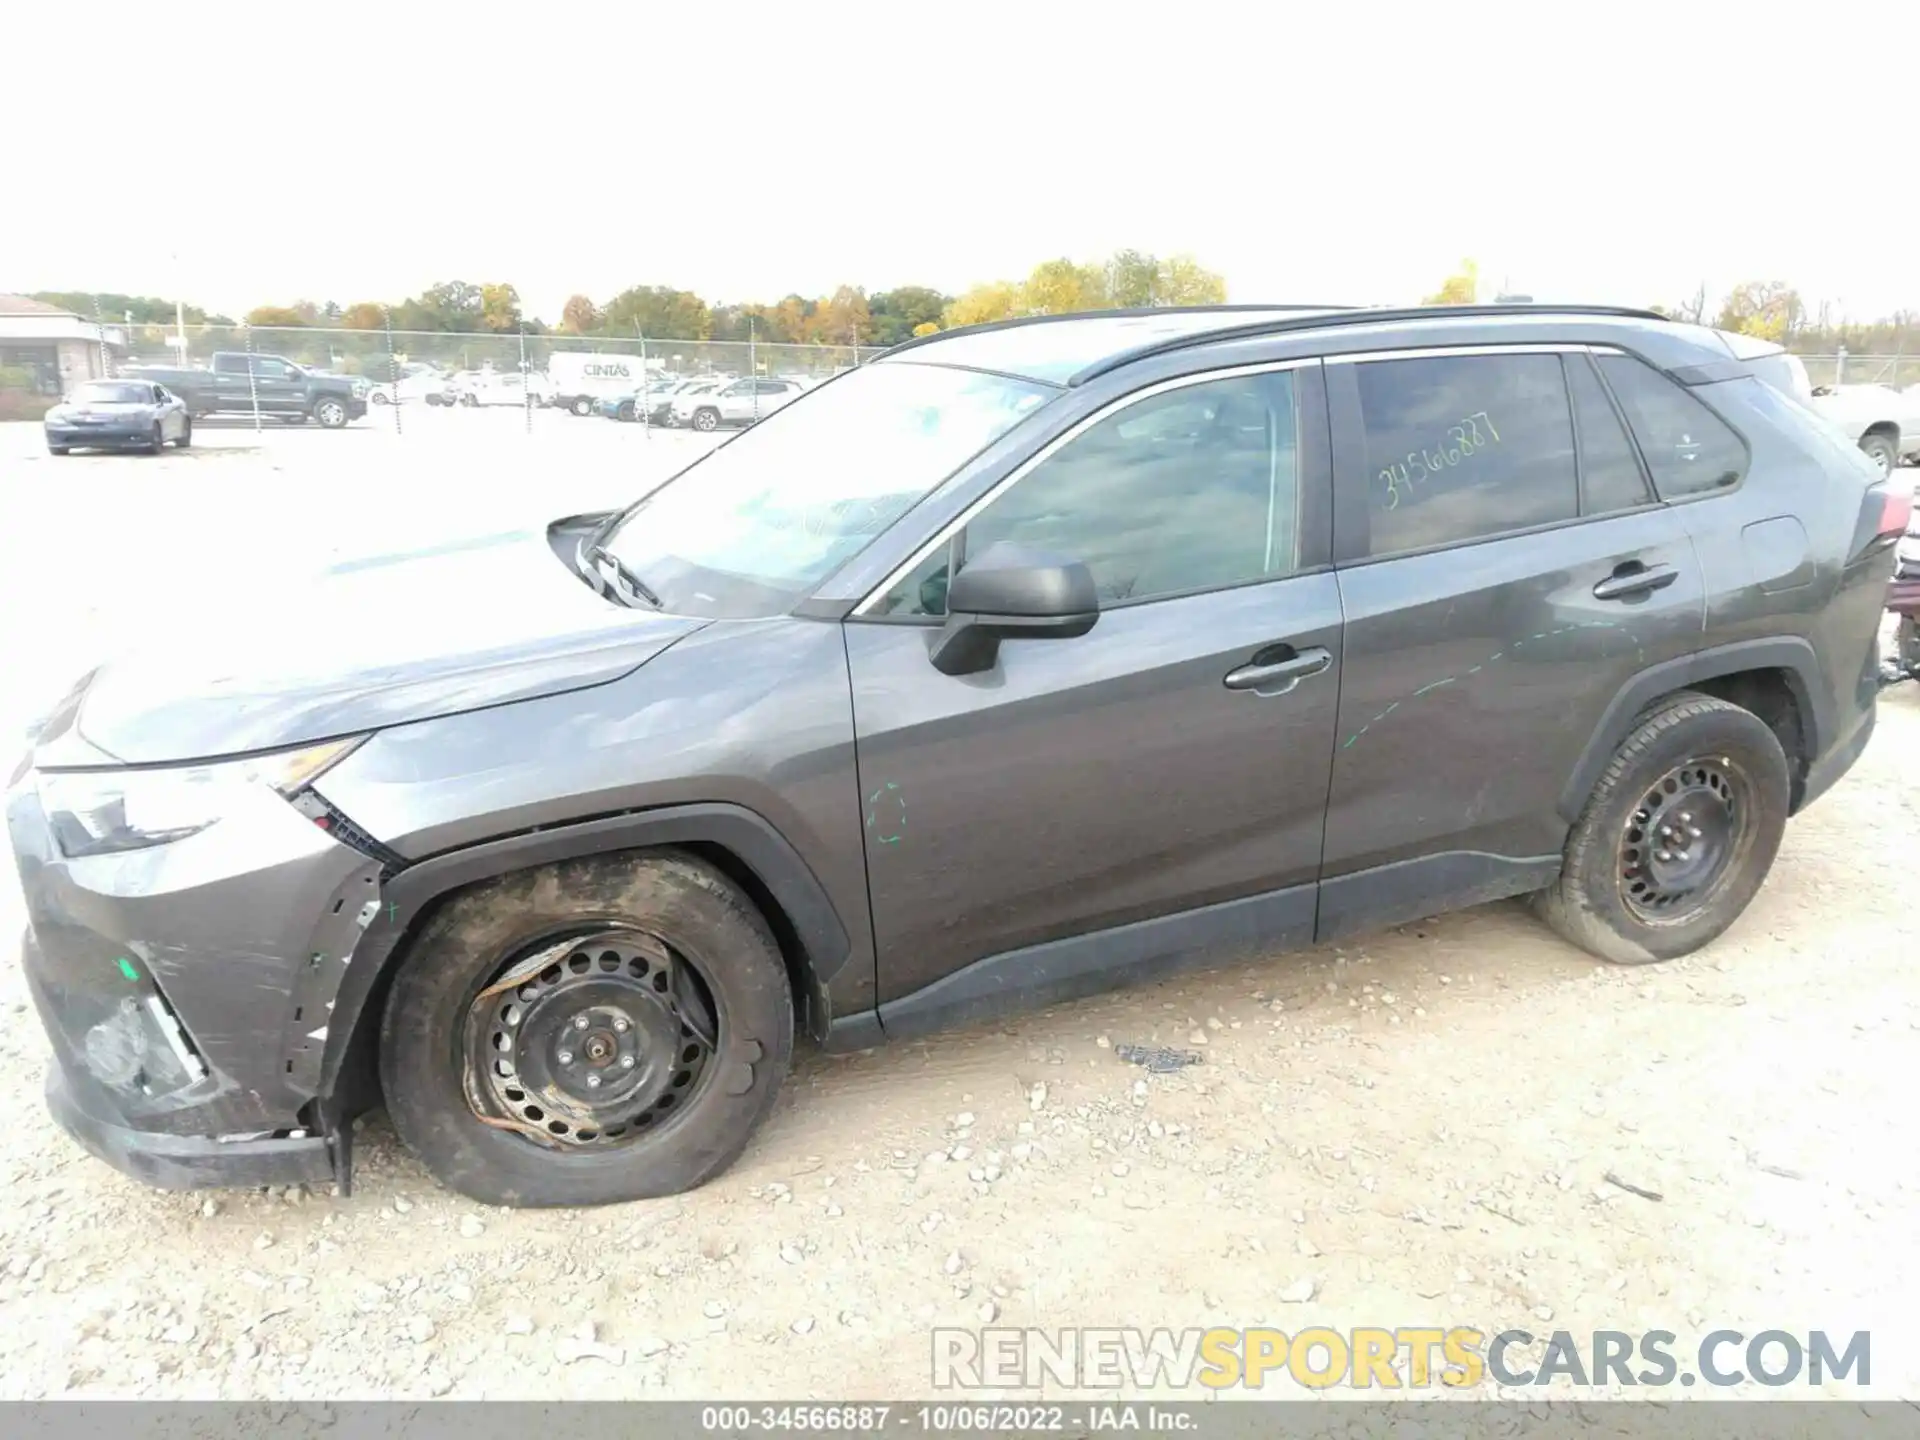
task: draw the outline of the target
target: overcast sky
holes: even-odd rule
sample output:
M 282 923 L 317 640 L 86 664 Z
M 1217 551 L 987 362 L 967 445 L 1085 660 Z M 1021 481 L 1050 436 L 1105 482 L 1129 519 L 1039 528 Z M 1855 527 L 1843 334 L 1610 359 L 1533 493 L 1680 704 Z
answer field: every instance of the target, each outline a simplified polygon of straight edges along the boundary
M 670 284 L 721 302 L 923 282 L 953 292 L 1060 255 L 1089 260 L 1121 247 L 1192 254 L 1226 276 L 1233 301 L 1369 303 L 1417 298 L 1469 255 L 1487 280 L 1544 298 L 1651 304 L 1750 278 L 1781 279 L 1855 317 L 1920 306 L 1920 131 L 1902 94 L 1920 49 L 1920 6 L 1516 5 L 1334 5 L 944 0 L 631 3 L 174 7 L 95 0 L 79 10 L 29 0 L 12 8 L 0 74 L 7 97 L 9 174 L 0 208 L 0 291 L 88 288 L 172 295 L 234 313 L 257 303 L 400 298 L 440 279 L 513 282 L 530 312 L 552 321 L 574 291 L 602 300 L 631 283 Z

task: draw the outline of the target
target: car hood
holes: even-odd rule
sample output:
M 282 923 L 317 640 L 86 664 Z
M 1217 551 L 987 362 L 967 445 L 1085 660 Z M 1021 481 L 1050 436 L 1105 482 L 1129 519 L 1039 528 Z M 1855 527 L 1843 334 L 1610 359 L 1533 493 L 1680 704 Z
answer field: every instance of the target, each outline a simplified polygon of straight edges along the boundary
M 252 566 L 235 565 L 234 600 L 215 614 L 170 625 L 162 637 L 105 663 L 95 674 L 80 710 L 78 729 L 89 743 L 128 763 L 162 763 L 271 749 L 590 686 L 618 679 L 708 621 L 622 607 L 589 589 L 558 557 L 572 542 L 550 541 L 544 527 L 442 543 L 427 549 L 347 561 L 304 581 L 284 582 Z
M 156 407 L 153 401 L 140 402 L 86 402 L 64 403 L 51 408 L 47 413 L 49 417 L 68 418 L 96 417 L 101 418 L 144 414 L 153 411 Z

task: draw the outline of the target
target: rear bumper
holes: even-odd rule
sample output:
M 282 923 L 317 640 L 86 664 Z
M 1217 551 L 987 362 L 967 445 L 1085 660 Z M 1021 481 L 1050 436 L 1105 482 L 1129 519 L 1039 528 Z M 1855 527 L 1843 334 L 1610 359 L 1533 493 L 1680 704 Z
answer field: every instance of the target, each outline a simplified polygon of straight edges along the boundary
M 1869 705 L 1861 712 L 1852 732 L 1815 759 L 1809 767 L 1803 794 L 1795 813 L 1802 811 L 1819 798 L 1849 771 L 1861 756 L 1870 740 L 1875 727 L 1877 710 Z

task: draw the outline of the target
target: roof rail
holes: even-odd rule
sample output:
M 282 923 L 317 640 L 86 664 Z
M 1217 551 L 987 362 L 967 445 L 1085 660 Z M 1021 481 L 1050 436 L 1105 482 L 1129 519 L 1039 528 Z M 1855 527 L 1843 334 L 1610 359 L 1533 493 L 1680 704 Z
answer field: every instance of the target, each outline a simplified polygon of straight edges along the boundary
M 1651 310 L 1587 304 L 1561 305 L 1530 303 L 1366 308 L 1343 307 L 1331 313 L 1290 316 L 1163 339 L 1104 357 L 1069 377 L 1068 386 L 1076 386 L 1142 358 L 1219 341 L 1327 327 L 1440 318 L 1533 315 L 1586 315 L 1666 321 L 1670 318 Z
M 1119 308 L 1021 316 L 938 331 L 899 342 L 882 353 L 882 357 L 896 355 L 906 350 L 961 334 L 976 334 L 1040 324 L 1087 319 L 1147 317 L 1199 313 L 1269 313 L 1279 311 L 1324 312 L 1356 308 L 1343 305 L 1265 304 L 1222 304 Z

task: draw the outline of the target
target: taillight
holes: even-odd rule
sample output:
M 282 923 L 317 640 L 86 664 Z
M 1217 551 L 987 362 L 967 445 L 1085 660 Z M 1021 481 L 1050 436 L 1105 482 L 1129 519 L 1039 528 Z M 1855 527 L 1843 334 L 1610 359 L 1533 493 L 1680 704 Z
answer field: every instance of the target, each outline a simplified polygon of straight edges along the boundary
M 1883 539 L 1890 537 L 1897 539 L 1906 534 L 1912 517 L 1912 492 L 1885 485 L 1874 487 L 1879 491 L 1882 503 L 1881 513 L 1876 536 Z

